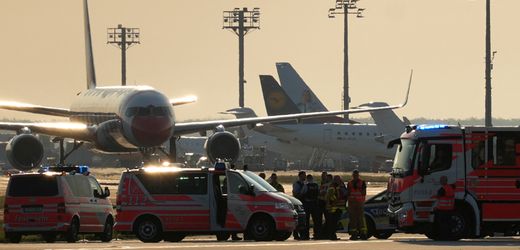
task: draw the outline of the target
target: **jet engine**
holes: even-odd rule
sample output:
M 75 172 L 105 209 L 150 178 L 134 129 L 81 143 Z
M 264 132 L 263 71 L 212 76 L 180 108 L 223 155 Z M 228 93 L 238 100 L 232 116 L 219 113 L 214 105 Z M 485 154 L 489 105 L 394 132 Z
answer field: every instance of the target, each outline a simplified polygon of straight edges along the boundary
M 206 152 L 209 160 L 213 163 L 219 160 L 222 160 L 230 162 L 234 162 L 238 159 L 240 152 L 241 148 L 240 143 L 236 137 L 232 133 L 225 131 L 220 131 L 222 132 L 217 132 L 212 135 L 206 140 L 205 147 Z
M 44 150 L 43 145 L 35 135 L 29 134 L 21 134 L 12 138 L 8 143 L 6 147 L 6 155 L 8 160 L 12 167 L 22 171 L 26 171 L 38 166 L 42 160 L 44 154 Z

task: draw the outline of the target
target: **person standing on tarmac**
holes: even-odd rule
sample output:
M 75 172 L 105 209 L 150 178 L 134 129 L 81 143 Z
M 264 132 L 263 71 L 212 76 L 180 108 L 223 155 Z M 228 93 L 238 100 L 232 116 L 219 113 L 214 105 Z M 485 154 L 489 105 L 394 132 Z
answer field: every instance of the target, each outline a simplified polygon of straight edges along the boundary
M 306 172 L 301 170 L 298 174 L 298 180 L 293 183 L 292 190 L 293 197 L 297 198 L 299 200 L 303 203 L 304 200 L 302 191 L 305 184 L 306 176 Z M 302 239 L 302 233 L 298 231 L 298 229 L 297 228 L 294 232 L 293 230 L 293 236 L 295 240 L 299 240 Z M 305 225 L 306 228 L 309 225 Z
M 325 197 L 328 189 L 330 185 L 330 180 L 329 180 L 327 175 L 328 175 L 326 171 L 323 171 L 321 174 L 320 192 L 319 192 L 317 208 L 317 215 L 316 220 L 314 217 L 313 220 L 315 231 L 317 227 L 321 228 L 319 230 L 320 233 L 314 232 L 315 238 L 316 239 L 323 239 L 324 237 L 323 232 L 325 231 L 324 227 L 323 218 L 326 217 L 326 201 Z
M 366 196 L 366 184 L 363 180 L 359 178 L 359 172 L 357 169 L 353 171 L 352 176 L 353 179 L 348 183 L 348 202 L 349 224 L 349 232 L 351 235 L 350 240 L 359 240 L 357 239 L 367 240 L 367 228 L 364 213 L 364 204 Z
M 455 199 L 454 190 L 452 185 L 448 184 L 448 180 L 447 176 L 441 176 L 440 179 L 441 188 L 438 190 L 436 198 L 437 198 L 437 203 L 435 209 L 435 221 L 437 232 L 441 233 L 442 238 L 446 238 L 450 236 L 449 234 L 451 226 L 450 213 L 454 210 L 455 206 Z
M 326 220 L 326 229 L 325 236 L 330 240 L 339 240 L 336 234 L 337 225 L 342 213 L 346 210 L 346 205 L 347 191 L 343 181 L 339 175 L 335 175 L 333 181 L 327 191 L 326 198 L 325 196 L 326 202 L 327 217 Z
M 284 191 L 283 185 L 280 184 L 277 180 L 277 174 L 273 172 L 269 179 L 269 184 L 275 188 L 278 191 L 283 193 Z
M 303 204 L 306 215 L 306 227 L 304 231 L 303 229 L 302 235 L 302 239 L 306 240 L 310 239 L 309 231 L 310 225 L 310 221 L 311 215 L 313 222 L 313 238 L 315 239 L 320 238 L 317 236 L 321 235 L 321 225 L 316 225 L 316 221 L 319 214 L 317 208 L 318 202 L 319 188 L 318 184 L 313 181 L 313 176 L 309 174 L 306 177 L 306 181 L 302 191 L 303 195 Z

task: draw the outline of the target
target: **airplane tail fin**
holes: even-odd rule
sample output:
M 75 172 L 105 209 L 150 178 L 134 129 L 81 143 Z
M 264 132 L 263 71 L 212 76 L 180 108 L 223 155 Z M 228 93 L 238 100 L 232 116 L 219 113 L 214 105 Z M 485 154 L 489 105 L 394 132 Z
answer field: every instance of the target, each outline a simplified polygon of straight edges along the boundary
M 260 75 L 260 79 L 264 100 L 267 113 L 269 116 L 278 115 L 294 114 L 301 113 L 297 105 L 293 102 L 285 91 L 281 87 L 272 75 Z
M 290 63 L 284 62 L 277 62 L 276 66 L 278 74 L 282 88 L 286 91 L 293 102 L 297 104 L 301 112 L 311 112 L 328 111 L 328 110 L 321 101 L 309 87 L 292 66 Z
M 385 135 L 398 136 L 402 133 L 405 126 L 405 123 L 397 116 L 393 110 L 383 110 L 379 111 L 369 112 L 375 123 L 382 131 Z M 388 104 L 384 102 L 370 102 L 372 103 L 363 104 L 358 107 L 381 107 L 388 106 Z
M 87 89 L 91 89 L 96 87 L 96 80 L 94 63 L 93 50 L 92 48 L 91 33 L 89 16 L 88 5 L 88 0 L 83 0 L 84 6 L 83 5 L 84 10 L 84 21 L 85 43 L 85 53 L 86 61 Z

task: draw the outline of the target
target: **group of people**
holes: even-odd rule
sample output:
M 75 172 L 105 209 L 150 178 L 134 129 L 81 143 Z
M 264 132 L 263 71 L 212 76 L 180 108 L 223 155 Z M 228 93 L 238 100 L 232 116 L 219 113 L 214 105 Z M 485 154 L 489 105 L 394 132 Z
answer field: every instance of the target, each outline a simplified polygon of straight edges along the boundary
M 313 226 L 313 239 L 321 239 L 338 240 L 336 233 L 338 223 L 342 215 L 347 209 L 347 203 L 348 201 L 349 231 L 351 240 L 367 240 L 367 228 L 364 216 L 364 203 L 366 195 L 366 183 L 359 178 L 359 170 L 354 170 L 352 174 L 352 179 L 347 186 L 339 175 L 334 176 L 322 171 L 320 184 L 314 182 L 313 176 L 301 170 L 298 175 L 298 180 L 293 183 L 293 188 L 292 192 L 293 196 L 302 202 L 306 213 L 306 226 L 293 232 L 294 238 L 298 240 L 310 240 L 309 230 L 310 220 L 312 216 Z

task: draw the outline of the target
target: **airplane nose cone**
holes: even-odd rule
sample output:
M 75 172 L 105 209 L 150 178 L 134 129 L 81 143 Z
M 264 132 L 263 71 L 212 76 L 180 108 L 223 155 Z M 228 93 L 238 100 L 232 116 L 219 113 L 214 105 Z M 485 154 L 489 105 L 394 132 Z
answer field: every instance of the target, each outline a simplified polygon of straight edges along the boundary
M 132 131 L 133 135 L 137 142 L 139 147 L 151 147 L 158 146 L 162 144 L 168 140 L 172 135 L 172 125 L 169 117 L 138 116 L 136 116 L 132 121 Z

